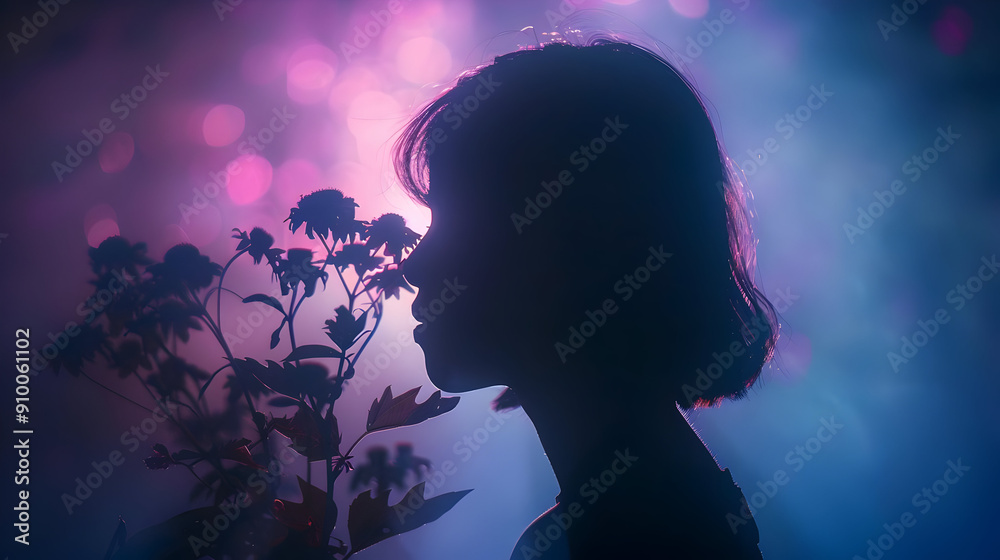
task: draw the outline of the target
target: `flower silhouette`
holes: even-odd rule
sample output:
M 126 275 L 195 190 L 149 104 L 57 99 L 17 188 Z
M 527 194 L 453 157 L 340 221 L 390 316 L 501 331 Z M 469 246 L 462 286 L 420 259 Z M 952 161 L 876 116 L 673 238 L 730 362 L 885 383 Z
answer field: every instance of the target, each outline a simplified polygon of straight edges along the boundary
M 160 297 L 175 295 L 183 299 L 188 300 L 188 289 L 192 292 L 208 287 L 213 283 L 213 278 L 221 273 L 221 266 L 211 261 L 207 256 L 201 255 L 197 247 L 187 243 L 174 246 L 166 252 L 163 262 L 151 265 L 147 269 L 152 275 L 155 288 L 153 293 Z
M 400 297 L 400 289 L 405 289 L 411 293 L 415 293 L 413 289 L 404 277 L 401 268 L 397 267 L 392 269 L 386 269 L 376 273 L 369 277 L 364 289 L 368 290 L 374 288 L 380 290 L 385 294 L 387 298 Z
M 282 295 L 287 295 L 292 287 L 302 282 L 305 289 L 304 293 L 307 298 L 315 293 L 316 281 L 321 279 L 325 286 L 328 274 L 313 264 L 312 260 L 313 252 L 308 249 L 289 249 L 286 258 L 278 262 L 275 272 L 277 274 L 282 293 Z
M 91 268 L 95 274 L 100 275 L 114 271 L 125 270 L 133 276 L 138 275 L 137 267 L 150 264 L 151 260 L 146 257 L 147 245 L 143 243 L 130 244 L 126 238 L 119 236 L 112 236 L 101 242 L 97 248 L 89 248 L 88 252 L 91 262 Z
M 367 485 L 374 479 L 376 485 L 376 492 L 381 493 L 393 486 L 405 489 L 405 478 L 410 471 L 420 478 L 422 468 L 429 470 L 432 465 L 428 459 L 416 456 L 413 452 L 412 444 L 401 442 L 396 444 L 396 461 L 389 462 L 389 450 L 382 446 L 374 446 L 367 451 L 368 463 L 359 466 L 355 471 L 349 487 L 353 490 L 360 486 Z
M 209 378 L 208 373 L 178 357 L 169 356 L 159 366 L 158 372 L 149 376 L 148 383 L 164 396 L 172 395 L 184 390 L 188 377 L 196 383 Z
M 76 376 L 83 373 L 83 367 L 86 362 L 93 362 L 98 354 L 109 358 L 110 344 L 103 325 L 94 326 L 89 324 L 83 324 L 77 336 L 70 338 L 67 344 L 50 363 L 50 368 L 56 373 L 65 370 L 72 375 Z
M 235 228 L 233 231 L 238 232 L 231 237 L 241 240 L 237 247 L 237 251 L 247 250 L 255 264 L 259 264 L 263 258 L 267 258 L 268 262 L 273 267 L 284 250 L 275 248 L 271 248 L 275 239 L 263 229 L 259 227 L 255 227 L 248 233 Z
M 327 259 L 327 264 L 331 264 L 342 270 L 346 269 L 349 266 L 353 266 L 356 273 L 361 276 L 368 272 L 376 269 L 381 265 L 384 260 L 382 257 L 373 256 L 372 251 L 367 244 L 361 244 L 346 244 L 332 256 Z
M 366 246 L 373 251 L 377 251 L 385 245 L 385 254 L 392 256 L 394 263 L 399 263 L 404 250 L 413 249 L 421 236 L 407 227 L 403 217 L 394 213 L 387 213 L 372 221 L 367 230 L 368 240 Z
M 140 367 L 147 370 L 151 370 L 153 366 L 148 356 L 144 351 L 140 342 L 133 340 L 126 340 L 121 343 L 114 354 L 113 365 L 117 370 L 120 377 L 124 378 L 134 373 L 137 373 Z
M 353 198 L 345 197 L 341 191 L 334 189 L 324 189 L 302 196 L 296 207 L 291 209 L 289 216 L 285 221 L 290 222 L 289 227 L 294 234 L 300 226 L 305 225 L 305 232 L 310 239 L 314 239 L 316 234 L 323 238 L 330 236 L 335 240 L 349 241 L 357 234 L 364 233 L 365 223 L 355 219 L 355 209 L 357 205 Z

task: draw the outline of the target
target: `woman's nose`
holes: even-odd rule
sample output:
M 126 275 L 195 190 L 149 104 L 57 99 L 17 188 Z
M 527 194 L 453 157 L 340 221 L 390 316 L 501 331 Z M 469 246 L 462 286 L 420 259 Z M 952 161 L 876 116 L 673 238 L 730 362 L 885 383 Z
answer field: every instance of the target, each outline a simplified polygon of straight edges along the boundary
M 422 240 L 401 263 L 402 273 L 407 282 L 416 287 L 420 287 L 424 280 L 425 266 L 423 261 L 425 252 L 424 243 Z

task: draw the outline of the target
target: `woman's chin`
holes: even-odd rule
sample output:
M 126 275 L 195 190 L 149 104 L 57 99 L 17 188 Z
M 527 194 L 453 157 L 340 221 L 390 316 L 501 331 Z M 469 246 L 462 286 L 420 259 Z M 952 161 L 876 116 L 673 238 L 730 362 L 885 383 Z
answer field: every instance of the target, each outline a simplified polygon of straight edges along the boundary
M 470 383 L 463 376 L 445 372 L 437 368 L 433 369 L 428 365 L 428 377 L 435 387 L 445 392 L 452 393 L 462 393 L 482 388 L 480 385 Z
M 470 375 L 466 369 L 447 364 L 440 363 L 430 357 L 425 358 L 428 377 L 435 387 L 445 392 L 452 393 L 462 393 L 477 390 L 494 385 L 485 382 L 474 375 Z

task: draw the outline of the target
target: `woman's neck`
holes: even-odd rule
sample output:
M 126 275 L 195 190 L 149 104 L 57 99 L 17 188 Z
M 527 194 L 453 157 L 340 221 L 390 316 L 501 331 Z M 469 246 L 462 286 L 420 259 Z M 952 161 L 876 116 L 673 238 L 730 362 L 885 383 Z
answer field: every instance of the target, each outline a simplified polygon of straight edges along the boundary
M 609 469 L 624 480 L 635 477 L 626 487 L 644 487 L 647 493 L 655 488 L 669 491 L 673 481 L 682 484 L 699 474 L 718 467 L 713 457 L 671 399 L 657 400 L 656 395 L 639 389 L 631 397 L 610 389 L 604 392 L 578 384 L 567 384 L 554 393 L 550 391 L 525 391 L 517 394 L 522 405 L 534 424 L 561 489 L 560 500 L 572 500 L 583 486 Z M 656 479 L 659 483 L 653 489 L 639 481 Z

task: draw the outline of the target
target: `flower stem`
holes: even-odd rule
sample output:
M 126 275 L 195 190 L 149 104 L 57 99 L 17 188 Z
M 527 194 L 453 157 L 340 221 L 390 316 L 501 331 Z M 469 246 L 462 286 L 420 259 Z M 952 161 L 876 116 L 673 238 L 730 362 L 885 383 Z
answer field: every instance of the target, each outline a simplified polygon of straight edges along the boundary
M 223 289 L 222 284 L 227 271 L 237 258 L 248 251 L 248 249 L 244 249 L 239 251 L 234 255 L 230 259 L 223 268 L 220 275 L 218 285 L 218 290 L 219 292 L 216 297 L 217 303 L 217 308 L 216 323 L 221 327 L 221 292 Z M 206 295 L 206 304 L 208 298 Z

